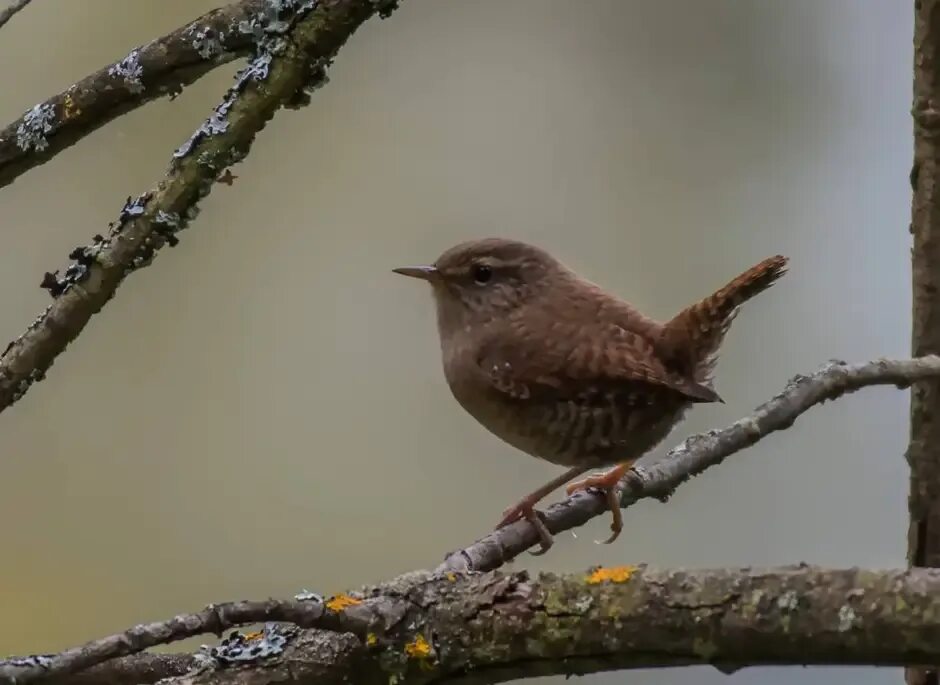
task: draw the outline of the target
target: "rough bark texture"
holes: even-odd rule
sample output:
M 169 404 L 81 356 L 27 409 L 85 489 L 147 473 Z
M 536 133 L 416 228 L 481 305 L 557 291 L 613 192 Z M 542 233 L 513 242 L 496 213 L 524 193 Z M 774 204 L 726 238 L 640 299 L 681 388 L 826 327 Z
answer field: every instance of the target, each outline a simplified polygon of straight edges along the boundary
M 523 677 L 582 674 L 620 669 L 710 664 L 726 672 L 753 665 L 796 664 L 857 664 L 890 665 L 940 663 L 940 569 L 878 571 L 825 569 L 803 565 L 771 569 L 655 570 L 640 566 L 590 570 L 583 574 L 529 578 L 525 572 L 509 574 L 412 574 L 387 584 L 363 590 L 345 611 L 371 623 L 371 630 L 362 641 L 352 635 L 310 630 L 291 631 L 284 647 L 265 658 L 230 666 L 207 660 L 185 675 L 165 682 L 250 685 L 291 682 L 379 684 L 440 682 L 493 683 Z M 86 673 L 79 680 L 86 685 L 109 680 L 109 672 L 102 666 L 97 682 Z M 57 682 L 80 682 L 77 678 L 59 678 Z
M 169 34 L 137 48 L 119 61 L 105 67 L 73 84 L 68 89 L 33 107 L 0 131 L 0 187 L 7 185 L 29 169 L 41 164 L 111 120 L 152 100 L 167 95 L 174 95 L 212 69 L 237 57 L 247 55 L 255 48 L 256 36 L 233 28 L 258 16 L 265 4 L 265 0 L 244 0 L 237 3 L 212 11 Z
M 13 0 L 6 8 L 0 11 L 0 29 L 18 12 L 25 8 L 32 0 Z
M 246 156 L 255 136 L 280 107 L 304 105 L 311 90 L 326 83 L 325 67 L 357 27 L 374 14 L 390 12 L 396 3 L 388 0 L 266 0 L 263 11 L 248 22 L 240 22 L 230 28 L 256 37 L 257 56 L 245 68 L 214 113 L 174 155 L 164 181 L 134 200 L 129 199 L 107 236 L 96 235 L 91 244 L 72 250 L 72 263 L 61 277 L 57 272 L 46 274 L 42 284 L 55 300 L 0 356 L 0 410 L 7 408 L 43 377 L 56 358 L 112 296 L 127 275 L 148 264 L 161 246 L 178 242 L 176 235 L 196 214 L 198 201 L 208 194 L 214 181 L 225 168 Z M 120 75 L 126 82 L 137 83 L 138 73 L 133 59 L 122 65 Z M 30 124 L 30 135 L 46 136 L 41 117 Z
M 914 162 L 911 174 L 913 193 L 911 230 L 913 234 L 912 270 L 913 300 L 912 350 L 916 356 L 940 352 L 940 199 L 940 74 L 940 2 L 936 0 L 915 0 L 914 72 Z M 912 566 L 940 567 L 940 381 L 920 381 L 912 388 L 910 443 L 907 456 L 911 471 L 909 503 L 908 560 Z M 937 685 L 940 679 L 936 670 L 907 669 L 906 678 L 911 685 Z

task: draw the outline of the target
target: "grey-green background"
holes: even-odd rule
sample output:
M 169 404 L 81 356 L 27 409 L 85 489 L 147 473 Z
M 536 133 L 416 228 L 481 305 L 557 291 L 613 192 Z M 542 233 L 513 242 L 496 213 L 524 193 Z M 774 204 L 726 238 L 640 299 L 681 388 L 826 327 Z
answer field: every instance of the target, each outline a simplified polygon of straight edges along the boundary
M 430 260 L 453 243 L 475 236 L 504 235 L 535 242 L 655 316 L 665 317 L 765 256 L 781 252 L 793 258 L 790 276 L 741 311 L 725 347 L 716 385 L 728 404 L 697 408 L 671 438 L 726 424 L 780 389 L 789 376 L 837 357 L 855 361 L 909 352 L 909 197 L 912 3 L 887 0 L 688 0 L 666 3 L 614 0 L 406 0 L 390 20 L 367 23 L 344 48 L 310 108 L 282 113 L 263 131 L 233 187 L 217 186 L 178 248 L 161 253 L 153 267 L 134 275 L 28 397 L 0 416 L 0 654 L 52 650 L 219 600 L 291 594 L 303 588 L 328 593 L 437 563 L 444 553 L 488 530 L 504 507 L 558 470 L 512 451 L 475 424 L 452 400 L 442 378 L 431 301 L 426 288 L 388 273 L 394 265 Z M 607 519 L 560 539 L 550 555 L 515 562 L 533 569 L 578 570 L 599 562 L 699 566 L 807 562 L 894 567 L 905 563 L 907 393 L 877 388 L 814 411 L 795 425 L 683 487 L 669 504 L 645 503 L 628 511 L 625 535 L 609 548 L 591 544 L 606 531 Z M 0 340 L 16 337 L 49 300 L 38 286 L 43 271 L 64 267 L 69 249 L 105 229 L 125 199 L 159 180 L 173 151 L 204 118 L 229 82 L 233 66 L 202 80 L 175 101 L 160 101 L 119 119 L 0 192 Z M 218 0 L 36 0 L 0 32 L 0 121 L 7 121 L 86 74 L 218 4 Z M 866 669 L 757 669 L 734 674 L 731 683 L 896 683 L 900 671 Z M 589 683 L 718 683 L 727 679 L 710 668 L 587 677 Z

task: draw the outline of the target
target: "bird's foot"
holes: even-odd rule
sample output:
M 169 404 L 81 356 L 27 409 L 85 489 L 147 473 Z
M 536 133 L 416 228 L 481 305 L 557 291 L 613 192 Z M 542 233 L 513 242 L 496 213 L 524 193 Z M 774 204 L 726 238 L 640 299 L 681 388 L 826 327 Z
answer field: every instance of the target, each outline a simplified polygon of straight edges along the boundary
M 611 534 L 609 538 L 603 541 L 595 541 L 599 544 L 609 544 L 616 540 L 623 528 L 623 521 L 618 496 L 617 487 L 620 480 L 632 465 L 632 463 L 619 465 L 602 474 L 588 477 L 570 484 L 566 489 L 567 494 L 570 495 L 580 490 L 596 489 L 604 493 L 609 507 L 612 513 Z
M 501 519 L 495 529 L 500 529 L 522 519 L 526 520 L 534 527 L 539 538 L 540 551 L 530 553 L 537 556 L 545 554 L 553 545 L 553 537 L 547 528 L 541 514 L 534 506 L 537 500 L 532 497 L 527 497 L 504 511 Z

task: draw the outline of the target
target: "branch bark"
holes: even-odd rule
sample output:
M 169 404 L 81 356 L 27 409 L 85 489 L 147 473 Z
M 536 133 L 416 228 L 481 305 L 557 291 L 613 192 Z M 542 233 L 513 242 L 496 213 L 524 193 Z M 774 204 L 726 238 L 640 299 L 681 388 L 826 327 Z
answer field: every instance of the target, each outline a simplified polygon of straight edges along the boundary
M 178 242 L 177 234 L 196 214 L 198 201 L 208 194 L 222 170 L 246 156 L 255 136 L 280 107 L 305 105 L 309 92 L 327 82 L 326 67 L 354 30 L 377 11 L 384 16 L 396 6 L 394 0 L 281 0 L 270 5 L 284 8 L 258 43 L 258 54 L 238 76 L 236 82 L 211 116 L 175 154 L 164 181 L 134 200 L 129 199 L 107 236 L 96 236 L 91 244 L 75 249 L 70 256 L 74 261 L 60 278 L 58 272 L 46 274 L 42 284 L 54 296 L 54 301 L 0 357 L 0 412 L 21 398 L 34 382 L 42 379 L 56 357 L 77 337 L 92 316 L 110 300 L 126 276 L 149 263 L 161 246 Z M 131 77 L 136 71 L 128 66 Z
M 254 50 L 258 38 L 271 23 L 264 11 L 267 0 L 244 0 L 208 13 L 173 32 L 137 48 L 121 59 L 76 82 L 64 91 L 33 107 L 0 131 L 0 188 L 9 184 L 26 171 L 47 161 L 108 122 L 150 101 L 166 95 L 173 96 L 211 70 L 240 56 L 247 56 Z
M 757 665 L 940 664 L 940 572 L 931 569 L 876 571 L 801 566 L 766 569 L 656 570 L 644 566 L 596 569 L 577 575 L 479 574 L 418 574 L 361 592 L 361 602 L 344 610 L 370 616 L 372 630 L 364 642 L 350 635 L 316 631 L 284 630 L 282 643 L 262 657 L 244 657 L 241 665 L 206 656 L 188 674 L 163 682 L 232 685 L 286 682 L 411 684 L 447 681 L 480 684 L 544 675 L 573 675 L 623 669 L 710 664 L 726 672 Z M 268 640 L 269 634 L 231 640 L 245 647 Z
M 9 6 L 0 11 L 0 29 L 17 13 L 26 7 L 32 0 L 13 0 L 9 5 Z
M 936 0 L 918 0 L 915 4 L 914 65 L 914 162 L 911 175 L 913 193 L 911 230 L 913 234 L 912 271 L 913 308 L 912 349 L 916 356 L 940 353 L 940 258 L 940 117 L 940 66 L 937 62 L 940 48 L 940 2 Z M 913 567 L 940 567 L 940 380 L 920 381 L 912 387 L 910 440 L 907 457 L 910 468 L 908 562 Z M 910 685 L 937 685 L 940 681 L 940 672 L 934 669 L 907 669 L 905 678 Z
M 524 521 L 496 532 L 449 556 L 433 573 L 416 572 L 354 596 L 341 595 L 326 601 L 312 595 L 289 600 L 214 605 L 197 614 L 174 617 L 169 621 L 145 625 L 54 655 L 31 656 L 0 662 L 0 678 L 21 683 L 42 677 L 63 676 L 101 663 L 98 667 L 81 675 L 83 684 L 133 676 L 144 682 L 144 668 L 128 658 L 111 665 L 103 661 L 206 632 L 218 633 L 233 626 L 275 620 L 320 629 L 303 633 L 300 656 L 290 659 L 290 678 L 311 677 L 328 682 L 355 674 L 359 682 L 371 682 L 370 677 L 388 677 L 386 662 L 374 663 L 373 645 L 402 639 L 397 626 L 433 621 L 423 611 L 432 605 L 410 597 L 416 584 L 479 578 L 481 571 L 493 569 L 537 542 L 536 534 Z M 918 380 L 940 377 L 940 356 L 909 360 L 879 360 L 852 366 L 834 360 L 809 376 L 796 376 L 782 392 L 727 428 L 691 437 L 660 461 L 625 478 L 620 499 L 625 507 L 643 497 L 666 498 L 687 479 L 776 431 L 790 427 L 798 416 L 816 405 L 867 386 L 890 384 L 905 388 Z M 555 533 L 574 527 L 606 511 L 603 499 L 588 493 L 579 493 L 545 511 L 548 525 Z M 628 655 L 618 651 L 599 661 L 595 670 L 644 665 L 673 665 L 704 662 L 702 655 L 681 663 L 679 652 L 650 651 L 666 660 L 655 664 L 643 660 L 650 656 L 631 638 Z M 857 609 L 851 598 L 865 599 L 864 611 L 892 614 L 908 609 L 885 594 L 873 594 L 854 586 L 841 595 L 837 585 L 818 592 L 834 592 L 848 618 Z M 550 659 L 544 664 L 521 656 L 523 664 L 495 664 L 488 675 L 506 673 L 481 682 L 543 674 L 564 667 Z M 182 655 L 167 656 L 165 662 L 149 654 L 146 673 L 166 677 L 178 674 L 182 665 L 206 666 L 206 657 L 187 663 Z M 909 580 L 924 593 L 923 583 L 940 583 L 940 571 L 890 576 L 894 592 Z M 287 631 L 261 638 L 259 650 L 267 654 L 282 639 L 290 640 L 297 634 Z M 244 639 L 223 646 L 222 659 L 234 647 L 240 653 L 230 661 L 254 660 Z M 940 612 L 940 596 L 926 594 L 910 605 L 919 610 Z M 864 652 L 839 653 L 840 663 L 869 663 Z M 456 649 L 448 637 L 437 628 L 436 649 Z M 748 583 L 749 574 L 726 571 L 728 583 Z M 259 682 L 270 682 L 271 672 L 266 667 L 250 676 Z M 701 601 L 702 606 L 688 602 L 676 604 L 694 615 L 709 602 Z M 765 607 L 749 618 L 756 625 L 765 622 Z M 713 652 L 711 646 L 705 651 L 727 662 L 734 652 Z M 918 643 L 899 640 L 893 655 Z M 532 632 L 524 642 L 540 644 L 542 632 Z M 387 597 L 408 599 L 404 605 L 383 603 Z M 608 572 L 611 582 L 633 571 Z M 221 663 L 218 653 L 207 660 L 210 666 Z M 561 608 L 557 616 L 580 616 Z M 725 639 L 723 627 L 711 637 Z M 467 593 L 474 595 L 482 590 L 470 585 Z M 771 657 L 757 653 L 755 664 Z M 493 651 L 506 654 L 502 642 Z M 806 608 L 825 606 L 813 600 Z M 808 633 L 798 639 L 810 639 L 819 633 Z M 212 677 L 229 678 L 227 671 Z M 532 631 L 546 629 L 533 624 Z

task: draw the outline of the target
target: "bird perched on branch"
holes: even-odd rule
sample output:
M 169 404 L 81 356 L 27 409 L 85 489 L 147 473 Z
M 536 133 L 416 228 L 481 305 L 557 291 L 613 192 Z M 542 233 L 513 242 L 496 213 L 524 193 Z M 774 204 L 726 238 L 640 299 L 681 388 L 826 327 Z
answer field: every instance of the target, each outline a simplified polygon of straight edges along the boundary
M 543 554 L 553 542 L 534 505 L 555 489 L 591 469 L 612 466 L 611 470 L 572 483 L 566 490 L 597 489 L 606 495 L 613 517 L 608 543 L 617 538 L 623 526 L 616 486 L 635 461 L 663 440 L 694 403 L 722 402 L 711 383 L 719 347 L 740 305 L 769 287 L 786 272 L 787 258 L 774 256 L 750 268 L 722 288 L 663 323 L 644 316 L 635 307 L 583 279 L 539 247 L 512 240 L 493 238 L 462 243 L 446 251 L 432 265 L 395 268 L 393 272 L 427 281 L 432 286 L 446 381 L 459 404 L 490 432 L 525 453 L 569 469 L 505 511 L 497 529 L 525 517 L 538 530 Z

